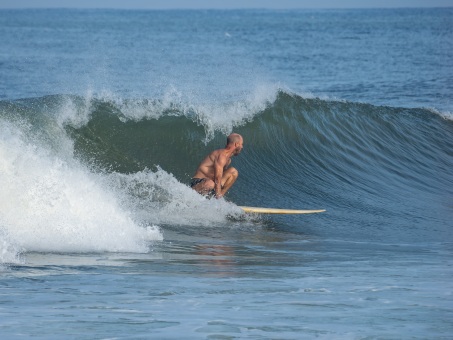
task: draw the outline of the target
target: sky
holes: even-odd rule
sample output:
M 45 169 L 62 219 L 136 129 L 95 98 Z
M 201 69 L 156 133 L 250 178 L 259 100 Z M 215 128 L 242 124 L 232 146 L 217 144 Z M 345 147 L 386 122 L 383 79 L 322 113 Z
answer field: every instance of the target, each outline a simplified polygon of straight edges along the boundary
M 0 0 L 0 9 L 11 8 L 101 8 L 136 9 L 226 9 L 259 8 L 280 9 L 303 8 L 386 8 L 409 7 L 453 7 L 453 0 L 315 0 L 210 0 Z

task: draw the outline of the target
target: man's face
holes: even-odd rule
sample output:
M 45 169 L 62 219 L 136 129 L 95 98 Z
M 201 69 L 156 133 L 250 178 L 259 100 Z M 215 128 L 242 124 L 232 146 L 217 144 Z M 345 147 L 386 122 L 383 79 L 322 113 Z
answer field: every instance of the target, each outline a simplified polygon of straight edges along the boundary
M 240 155 L 238 154 L 242 151 L 243 147 L 243 141 L 242 138 L 239 142 L 235 143 L 236 146 L 234 154 L 235 156 Z

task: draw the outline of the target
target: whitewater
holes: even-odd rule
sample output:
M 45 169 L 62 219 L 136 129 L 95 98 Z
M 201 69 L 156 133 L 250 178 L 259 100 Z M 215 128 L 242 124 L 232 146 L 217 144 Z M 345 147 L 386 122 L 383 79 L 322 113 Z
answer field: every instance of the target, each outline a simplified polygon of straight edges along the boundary
M 436 9 L 279 11 L 257 10 L 219 11 L 0 10 L 0 160 L 0 333 L 3 338 L 161 338 L 406 339 L 448 339 L 452 332 L 453 123 L 452 108 L 452 9 Z M 190 189 L 189 182 L 200 160 L 211 150 L 225 146 L 226 135 L 234 131 L 244 136 L 244 151 L 231 162 L 241 175 L 224 200 L 209 200 Z M 239 205 L 302 209 L 326 209 L 325 214 L 272 216 L 244 214 Z

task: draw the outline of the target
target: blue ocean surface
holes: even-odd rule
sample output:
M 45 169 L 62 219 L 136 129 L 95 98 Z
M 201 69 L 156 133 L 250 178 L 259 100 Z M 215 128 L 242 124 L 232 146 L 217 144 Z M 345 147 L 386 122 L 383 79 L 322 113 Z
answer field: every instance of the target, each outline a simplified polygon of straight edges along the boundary
M 178 10 L 161 11 L 127 10 L 0 10 L 0 337 L 4 339 L 30 338 L 49 339 L 452 339 L 453 327 L 453 8 L 423 9 L 313 10 Z M 244 150 L 232 162 L 240 177 L 224 199 L 208 200 L 188 187 L 198 163 L 210 151 L 224 146 L 227 135 L 234 131 L 244 136 Z M 256 215 L 243 213 L 238 205 L 299 209 L 327 209 L 324 213 L 309 215 Z

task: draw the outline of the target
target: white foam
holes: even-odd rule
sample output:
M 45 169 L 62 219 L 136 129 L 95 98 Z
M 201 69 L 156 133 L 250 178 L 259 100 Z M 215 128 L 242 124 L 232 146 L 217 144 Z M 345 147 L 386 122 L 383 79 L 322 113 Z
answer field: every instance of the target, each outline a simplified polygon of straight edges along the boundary
M 246 92 L 222 97 L 217 100 L 208 100 L 202 95 L 196 92 L 184 90 L 180 90 L 177 86 L 171 85 L 167 86 L 165 91 L 155 100 L 133 99 L 125 99 L 107 91 L 103 91 L 98 97 L 101 100 L 107 101 L 112 103 L 119 108 L 124 116 L 120 119 L 139 121 L 145 119 L 158 119 L 164 115 L 184 116 L 196 122 L 200 125 L 204 126 L 206 133 L 206 142 L 212 139 L 216 130 L 226 134 L 233 131 L 234 127 L 240 126 L 253 119 L 253 117 L 275 101 L 278 93 L 281 88 L 279 84 L 263 84 L 255 86 L 253 91 L 245 93 Z
M 441 117 L 446 120 L 453 120 L 453 112 L 445 111 L 440 111 L 436 109 L 433 108 L 429 108 L 427 109 L 434 113 L 440 116 Z
M 17 246 L 11 244 L 8 236 L 6 233 L 5 228 L 0 225 L 0 272 L 4 268 L 3 264 L 18 264 L 23 263 L 23 259 L 21 256 L 23 249 L 21 249 Z
M 69 157 L 65 159 L 57 157 L 44 148 L 28 140 L 24 133 L 10 123 L 0 121 L 0 186 L 2 190 L 0 197 L 0 226 L 3 235 L 7 235 L 8 240 L 3 240 L 2 261 L 17 257 L 18 251 L 73 252 L 100 252 L 104 251 L 121 252 L 148 252 L 149 242 L 162 239 L 162 235 L 157 227 L 150 225 L 139 225 L 134 219 L 132 213 L 122 207 L 116 193 L 103 185 L 99 175 L 93 174 Z
M 56 119 L 60 127 L 64 127 L 66 125 L 70 125 L 76 128 L 82 127 L 88 123 L 90 119 L 92 111 L 92 105 L 94 97 L 94 94 L 92 90 L 87 90 L 83 97 L 83 101 L 76 104 L 71 97 L 66 97 L 65 100 L 59 108 Z
M 112 173 L 109 177 L 110 186 L 114 186 L 117 192 L 121 190 L 125 193 L 123 204 L 134 210 L 134 214 L 144 221 L 149 221 L 156 224 L 186 225 L 205 227 L 209 227 L 224 226 L 229 216 L 238 216 L 242 212 L 237 206 L 222 199 L 218 200 L 214 199 L 210 200 L 200 195 L 186 185 L 179 182 L 172 174 L 168 173 L 159 167 L 155 172 L 148 170 L 131 174 L 124 174 Z
M 265 109 L 276 100 L 279 88 L 277 84 L 273 85 L 263 86 L 256 87 L 253 92 L 246 95 L 240 100 L 233 101 L 222 104 L 207 104 L 199 105 L 196 109 L 198 121 L 205 127 L 207 137 L 207 141 L 213 138 L 215 131 L 220 131 L 227 135 L 233 131 L 234 127 L 240 126 L 252 120 L 255 115 Z

